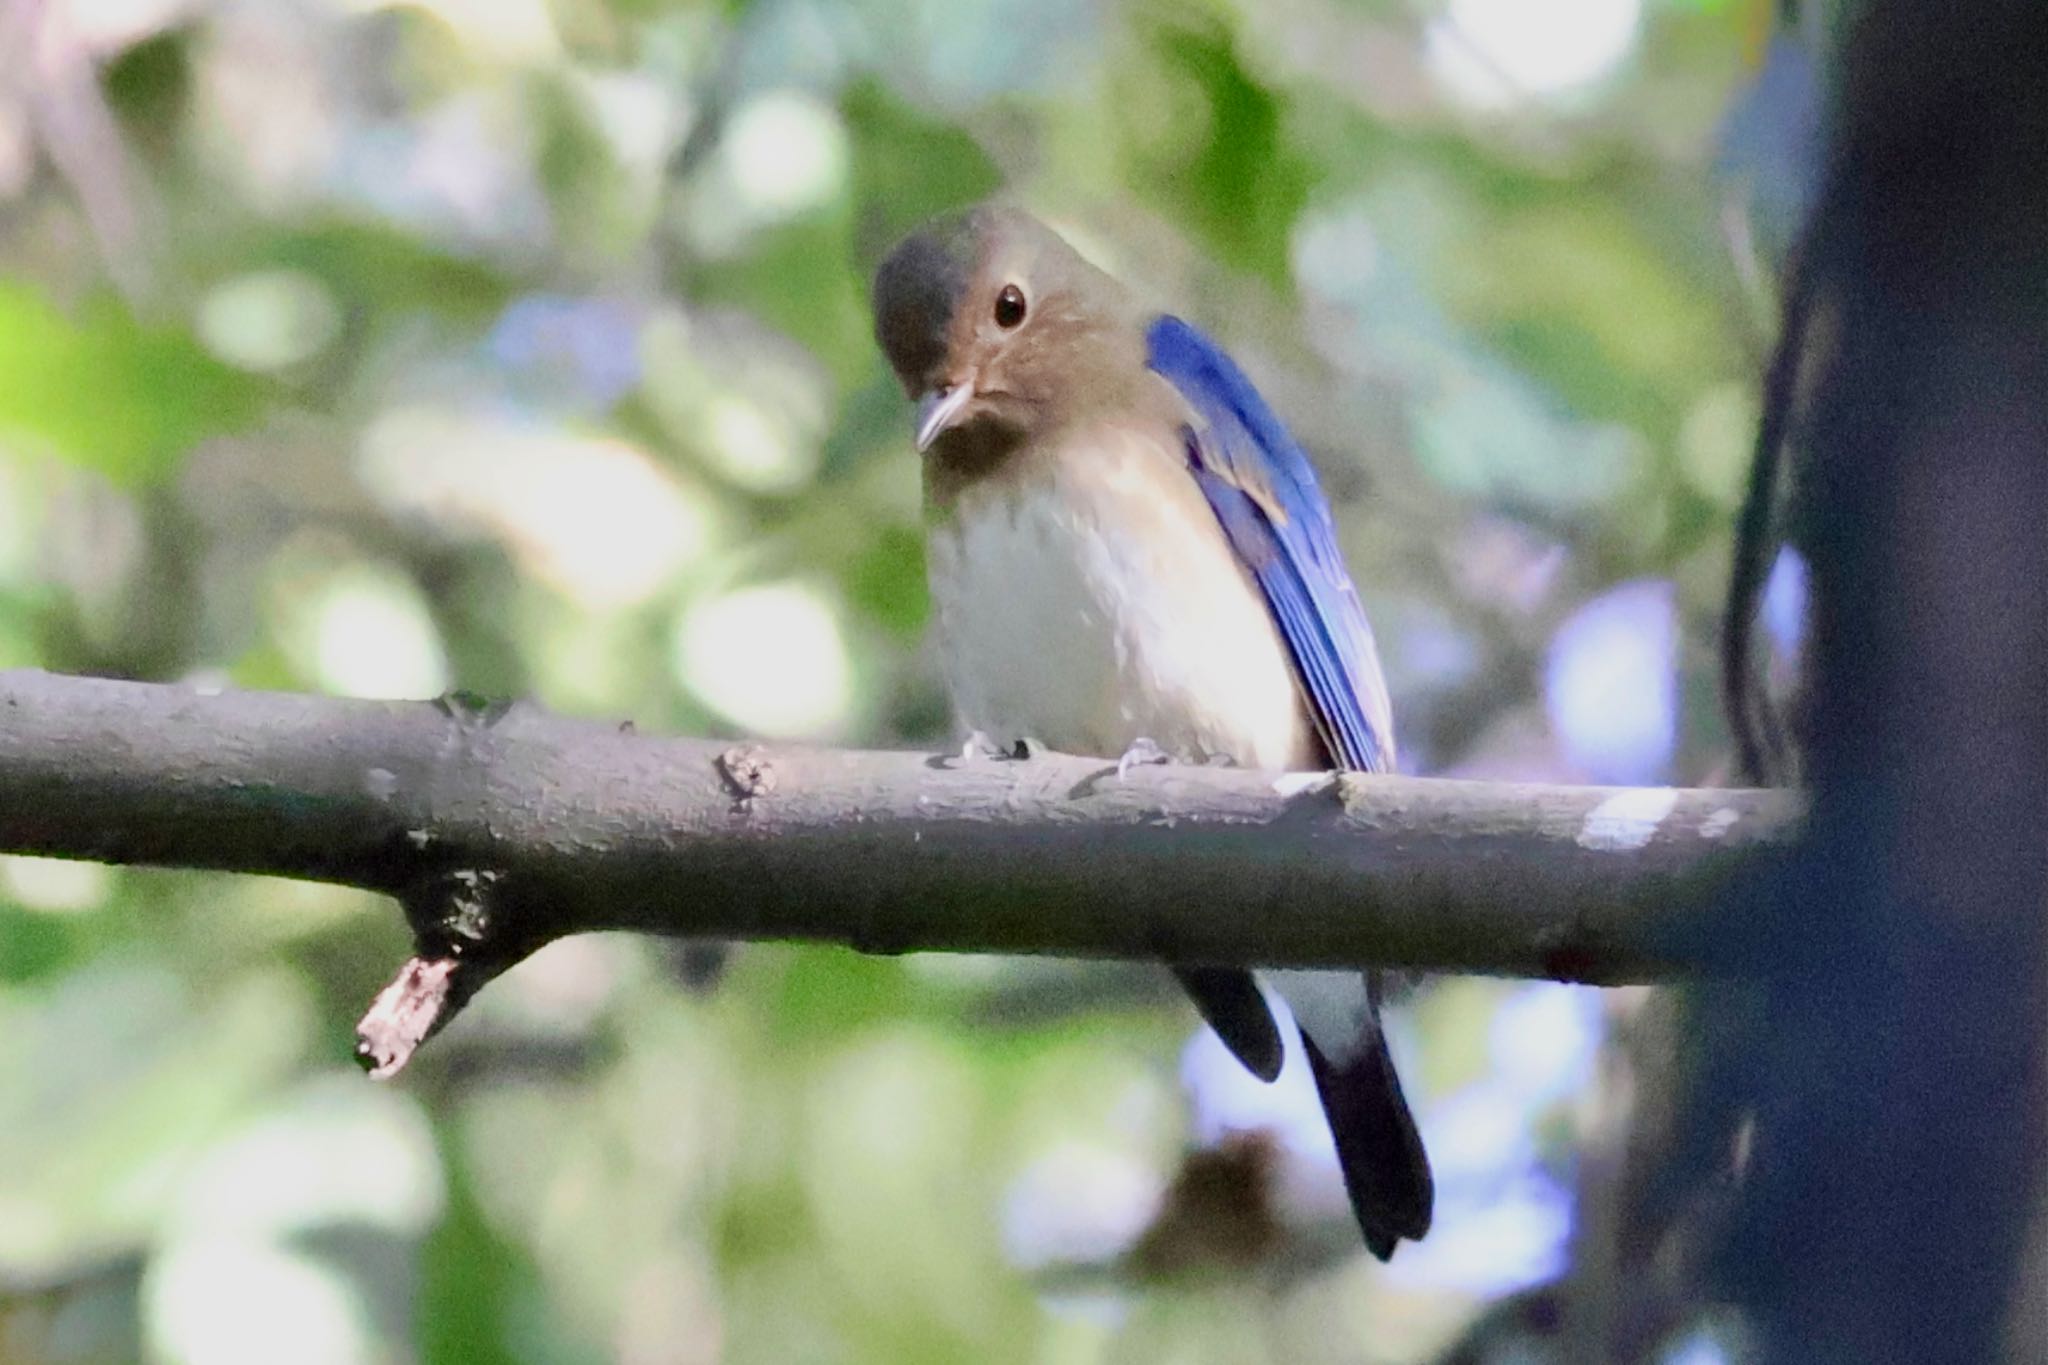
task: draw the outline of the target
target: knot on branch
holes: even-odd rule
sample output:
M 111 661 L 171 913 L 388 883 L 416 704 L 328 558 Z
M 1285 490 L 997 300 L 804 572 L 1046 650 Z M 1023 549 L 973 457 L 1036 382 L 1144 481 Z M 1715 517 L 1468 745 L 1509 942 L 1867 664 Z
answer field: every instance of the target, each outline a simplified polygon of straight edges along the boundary
M 501 891 L 506 875 L 499 870 L 463 868 L 451 871 L 409 891 L 401 899 L 417 941 L 424 950 L 442 946 L 450 956 L 461 956 L 467 947 L 487 945 L 500 918 Z
M 524 924 L 505 873 L 494 869 L 462 868 L 432 877 L 400 896 L 415 939 L 415 953 L 373 1002 L 357 1027 L 357 1057 L 374 1078 L 387 1078 L 403 1068 L 420 1045 L 451 1020 L 484 985 L 544 944 L 550 936 Z
M 734 813 L 743 814 L 751 810 L 756 798 L 773 794 L 777 783 L 776 768 L 766 751 L 759 746 L 744 745 L 731 748 L 719 755 L 716 764 L 720 776 L 732 796 Z

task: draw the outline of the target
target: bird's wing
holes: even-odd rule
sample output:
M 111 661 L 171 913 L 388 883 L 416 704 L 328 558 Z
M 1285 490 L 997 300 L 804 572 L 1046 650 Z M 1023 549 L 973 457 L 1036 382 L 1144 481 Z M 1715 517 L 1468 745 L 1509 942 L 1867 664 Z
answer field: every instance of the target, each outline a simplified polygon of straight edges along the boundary
M 1307 459 L 1249 381 L 1221 349 L 1189 324 L 1167 315 L 1147 329 L 1149 365 L 1177 389 L 1193 414 L 1184 441 L 1189 467 L 1239 558 L 1259 586 L 1291 656 L 1304 695 L 1333 762 L 1347 769 L 1378 772 L 1394 767 L 1391 709 L 1370 629 L 1341 557 L 1330 513 Z M 1275 983 L 1296 1016 L 1349 1194 L 1369 1249 L 1384 1261 L 1402 1239 L 1421 1238 L 1431 1223 L 1433 1186 L 1428 1160 L 1378 1023 L 1377 1002 L 1366 978 L 1348 973 L 1295 973 Z
M 1288 647 L 1310 709 L 1333 761 L 1344 769 L 1377 772 L 1392 770 L 1395 752 L 1390 705 L 1370 628 L 1337 546 L 1332 518 L 1309 461 L 1242 371 L 1216 343 L 1178 317 L 1162 316 L 1147 329 L 1148 364 L 1181 394 L 1196 416 L 1185 437 L 1189 465 L 1234 550 L 1255 579 Z

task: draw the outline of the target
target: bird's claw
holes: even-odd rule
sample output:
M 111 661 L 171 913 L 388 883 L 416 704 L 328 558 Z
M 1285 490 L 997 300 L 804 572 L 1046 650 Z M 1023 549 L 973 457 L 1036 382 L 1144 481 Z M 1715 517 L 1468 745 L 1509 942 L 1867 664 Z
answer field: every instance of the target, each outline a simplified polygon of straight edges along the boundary
M 1026 737 L 1020 738 L 1008 745 L 998 744 L 985 731 L 975 730 L 968 734 L 957 757 L 962 764 L 988 760 L 1019 761 L 1032 759 L 1045 752 L 1045 748 L 1039 741 Z
M 1117 776 L 1119 781 L 1127 780 L 1130 770 L 1139 765 L 1163 764 L 1171 762 L 1171 757 L 1154 741 L 1146 737 L 1138 737 L 1119 759 L 1117 765 Z

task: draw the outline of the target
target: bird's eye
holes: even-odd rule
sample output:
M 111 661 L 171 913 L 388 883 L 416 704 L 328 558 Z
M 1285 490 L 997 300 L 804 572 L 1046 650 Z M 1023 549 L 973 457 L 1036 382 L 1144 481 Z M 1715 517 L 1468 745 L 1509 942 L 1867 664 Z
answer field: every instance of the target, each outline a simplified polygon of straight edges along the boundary
M 1013 329 L 1024 321 L 1027 311 L 1027 303 L 1021 290 L 1015 284 L 1003 286 L 996 299 L 994 307 L 994 318 L 998 326 L 1005 329 Z

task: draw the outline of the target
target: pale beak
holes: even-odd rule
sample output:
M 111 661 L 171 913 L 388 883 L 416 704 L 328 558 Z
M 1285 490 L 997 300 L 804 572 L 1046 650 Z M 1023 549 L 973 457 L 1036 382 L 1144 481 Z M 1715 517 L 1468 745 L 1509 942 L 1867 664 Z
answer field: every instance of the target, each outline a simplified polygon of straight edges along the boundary
M 949 383 L 928 391 L 919 399 L 916 412 L 915 444 L 919 452 L 925 451 L 940 434 L 957 422 L 974 395 L 973 382 L 969 381 Z

